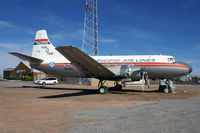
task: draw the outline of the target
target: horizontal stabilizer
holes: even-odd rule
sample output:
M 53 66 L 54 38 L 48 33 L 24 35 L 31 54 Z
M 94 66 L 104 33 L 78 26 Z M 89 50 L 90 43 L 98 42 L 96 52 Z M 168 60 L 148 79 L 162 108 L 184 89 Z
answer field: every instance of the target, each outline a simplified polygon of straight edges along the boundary
M 91 75 L 89 76 L 97 78 L 102 79 L 100 78 L 106 79 L 110 79 L 114 77 L 115 75 L 115 74 L 102 65 L 92 58 L 77 48 L 72 46 L 61 46 L 56 48 L 64 57 L 71 61 L 73 65 L 80 69 L 88 75 Z
M 33 57 L 19 53 L 14 52 L 10 52 L 8 53 L 18 57 L 19 58 L 23 60 L 26 60 L 32 63 L 39 63 L 43 62 L 43 60 Z

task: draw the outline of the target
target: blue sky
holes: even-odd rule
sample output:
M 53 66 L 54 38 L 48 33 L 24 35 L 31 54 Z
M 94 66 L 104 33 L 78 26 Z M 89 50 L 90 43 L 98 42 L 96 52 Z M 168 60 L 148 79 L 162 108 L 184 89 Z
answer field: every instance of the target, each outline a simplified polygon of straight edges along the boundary
M 172 55 L 178 60 L 191 64 L 193 67 L 193 75 L 200 75 L 200 12 L 200 0 L 122 0 L 99 0 L 98 5 L 99 55 L 121 55 L 160 54 Z M 22 52 L 25 54 L 31 55 L 32 46 L 34 42 L 35 32 L 41 29 L 46 29 L 49 37 L 54 46 L 73 45 L 81 49 L 82 40 L 85 5 L 85 0 L 6 0 L 2 0 L 0 6 L 0 72 L 2 75 L 4 69 L 10 67 L 15 67 L 21 60 L 7 53 L 11 51 Z

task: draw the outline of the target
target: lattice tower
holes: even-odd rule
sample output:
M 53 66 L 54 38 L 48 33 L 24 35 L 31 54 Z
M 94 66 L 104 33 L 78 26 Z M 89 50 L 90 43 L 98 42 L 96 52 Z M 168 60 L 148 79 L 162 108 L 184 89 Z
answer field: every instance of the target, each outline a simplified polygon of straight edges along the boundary
M 82 47 L 82 51 L 89 55 L 94 56 L 98 55 L 98 24 L 97 7 L 97 0 L 86 0 L 86 6 L 84 22 L 84 29 L 83 38 Z

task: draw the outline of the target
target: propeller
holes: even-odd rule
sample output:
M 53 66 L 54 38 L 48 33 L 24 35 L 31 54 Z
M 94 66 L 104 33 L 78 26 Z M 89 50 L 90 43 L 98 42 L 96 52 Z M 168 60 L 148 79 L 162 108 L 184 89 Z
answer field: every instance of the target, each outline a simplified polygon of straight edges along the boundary
M 142 72 L 142 92 L 144 92 L 144 87 L 145 81 L 144 76 L 144 72 Z
M 149 86 L 147 87 L 150 88 L 150 81 L 148 77 L 148 75 L 146 75 L 145 80 L 145 85 Z
M 144 67 L 142 65 L 141 69 L 142 83 L 142 92 L 144 92 L 145 86 L 145 84 L 149 86 L 147 87 L 150 88 L 149 84 L 148 73 L 144 71 Z

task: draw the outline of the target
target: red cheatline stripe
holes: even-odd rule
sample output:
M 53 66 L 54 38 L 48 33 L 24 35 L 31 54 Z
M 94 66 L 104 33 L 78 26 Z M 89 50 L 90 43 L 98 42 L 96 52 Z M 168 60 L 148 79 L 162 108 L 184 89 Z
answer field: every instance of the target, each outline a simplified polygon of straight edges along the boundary
M 149 67 L 176 67 L 185 68 L 189 69 L 189 66 L 183 65 L 182 64 L 168 63 L 152 62 L 138 62 L 134 63 L 134 66 L 138 67 L 142 66 Z M 112 62 L 108 63 L 103 62 L 105 63 L 100 63 L 104 66 L 109 66 L 113 67 L 116 66 L 120 66 L 124 63 L 125 63 L 124 61 L 123 63 L 121 62 L 116 63 Z M 56 63 L 55 66 L 58 67 L 62 67 L 66 66 L 70 67 L 71 65 L 71 63 Z M 49 64 L 41 64 L 38 66 L 49 66 Z M 131 64 L 130 62 L 126 62 L 126 63 L 127 64 Z
M 58 67 L 63 67 L 64 65 L 64 63 L 56 63 L 55 66 Z
M 56 62 L 55 67 L 62 67 L 66 66 L 70 67 L 71 65 L 71 63 L 57 63 Z M 39 66 L 49 66 L 49 64 L 39 64 Z
M 166 67 L 164 66 L 169 67 L 180 67 L 189 69 L 189 66 L 184 65 L 180 64 L 172 63 L 167 63 L 153 62 L 142 62 L 138 63 L 139 62 L 135 63 L 135 66 L 157 66 Z
M 41 64 L 38 66 L 49 66 L 49 64 Z
M 35 42 L 37 42 L 48 41 L 48 39 L 36 39 Z

